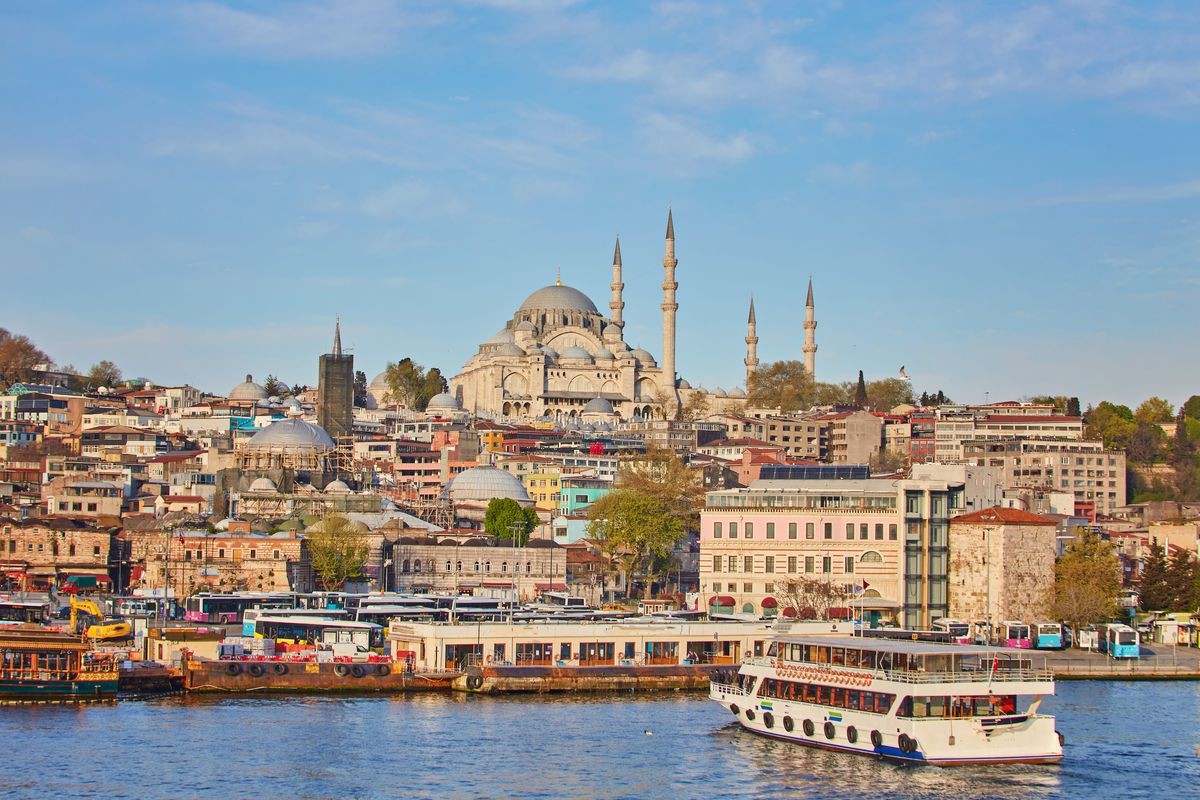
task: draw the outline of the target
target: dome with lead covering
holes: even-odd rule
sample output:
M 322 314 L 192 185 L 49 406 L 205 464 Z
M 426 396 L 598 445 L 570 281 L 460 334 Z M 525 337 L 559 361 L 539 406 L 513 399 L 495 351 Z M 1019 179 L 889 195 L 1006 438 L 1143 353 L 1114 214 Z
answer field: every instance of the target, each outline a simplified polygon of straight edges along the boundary
M 248 491 L 255 492 L 275 492 L 277 488 L 274 482 L 269 478 L 264 476 L 254 480 L 249 487 Z
M 642 348 L 637 348 L 631 351 L 631 355 L 638 361 L 644 364 L 653 365 L 656 363 L 652 354 Z
M 261 429 L 251 437 L 246 446 L 251 449 L 263 449 L 275 447 L 288 447 L 318 451 L 332 450 L 336 446 L 327 432 L 319 426 L 299 418 L 291 418 L 275 422 Z
M 247 374 L 244 382 L 233 387 L 230 391 L 227 397 L 231 400 L 250 400 L 255 401 L 262 400 L 267 398 L 267 394 L 264 388 L 260 385 L 253 382 L 252 374 Z
M 532 505 L 532 500 L 524 486 L 518 478 L 506 471 L 490 465 L 484 465 L 468 469 L 451 479 L 442 495 L 455 502 L 467 502 L 486 503 L 495 498 L 509 498 L 526 505 Z
M 431 398 L 426 407 L 426 412 L 437 411 L 460 411 L 461 407 L 453 394 L 447 392 L 440 393 Z
M 326 493 L 351 493 L 351 488 L 345 483 L 339 479 L 333 481 L 325 486 L 324 491 Z
M 589 313 L 598 313 L 596 306 L 584 293 L 570 286 L 555 284 L 539 289 L 525 299 L 518 310 L 523 310 L 579 311 Z
M 583 409 L 583 413 L 594 413 L 611 414 L 615 413 L 612 403 L 603 397 L 596 397 L 587 403 Z
M 561 352 L 560 359 L 576 359 L 589 361 L 593 360 L 591 354 L 585 349 L 577 345 L 573 345 L 566 348 Z

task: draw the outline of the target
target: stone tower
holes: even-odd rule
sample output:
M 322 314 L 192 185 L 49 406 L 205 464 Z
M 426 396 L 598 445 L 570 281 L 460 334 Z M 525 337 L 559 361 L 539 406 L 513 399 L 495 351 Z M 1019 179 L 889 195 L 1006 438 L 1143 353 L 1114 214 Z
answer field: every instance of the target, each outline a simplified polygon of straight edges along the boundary
M 810 379 L 815 380 L 815 356 L 818 348 L 815 342 L 815 331 L 817 324 L 815 317 L 815 310 L 813 294 L 812 280 L 810 276 L 808 284 L 808 291 L 803 325 L 804 331 L 804 343 L 802 348 L 804 355 L 805 369 Z
M 666 234 L 665 255 L 663 260 L 664 280 L 662 286 L 664 293 L 661 308 L 663 312 L 663 360 L 662 365 L 663 377 L 667 384 L 664 388 L 670 398 L 669 402 L 675 405 L 676 397 L 675 342 L 676 338 L 676 314 L 678 307 L 676 300 L 676 292 L 678 285 L 675 279 L 675 270 L 678 262 L 675 256 L 675 239 L 672 213 L 669 209 Z
M 746 369 L 746 388 L 749 392 L 751 380 L 757 369 L 759 362 L 757 355 L 757 344 L 759 340 L 756 331 L 756 319 L 753 298 L 750 299 L 747 334 L 745 341 L 747 348 L 747 355 L 744 361 Z
M 353 356 L 343 354 L 340 333 L 340 317 L 335 323 L 335 332 L 332 353 L 320 356 L 319 365 L 317 407 L 318 424 L 334 439 L 351 436 L 353 420 L 354 375 Z
M 622 294 L 624 286 L 622 278 L 622 263 L 619 236 L 616 241 L 613 264 L 613 279 L 610 285 L 611 293 L 611 299 L 609 304 L 611 322 L 619 329 L 623 328 L 623 313 L 624 304 Z

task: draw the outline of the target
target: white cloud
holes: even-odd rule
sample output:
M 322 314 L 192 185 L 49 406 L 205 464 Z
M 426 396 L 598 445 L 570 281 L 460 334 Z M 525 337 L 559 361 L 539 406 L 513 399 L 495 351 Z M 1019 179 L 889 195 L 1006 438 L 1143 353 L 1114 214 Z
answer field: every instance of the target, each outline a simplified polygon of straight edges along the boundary
M 1186 181 L 1147 186 L 1101 187 L 1082 192 L 1045 197 L 1036 200 L 1034 205 L 1049 206 L 1100 204 L 1135 204 L 1160 202 L 1194 198 L 1200 196 L 1200 178 Z

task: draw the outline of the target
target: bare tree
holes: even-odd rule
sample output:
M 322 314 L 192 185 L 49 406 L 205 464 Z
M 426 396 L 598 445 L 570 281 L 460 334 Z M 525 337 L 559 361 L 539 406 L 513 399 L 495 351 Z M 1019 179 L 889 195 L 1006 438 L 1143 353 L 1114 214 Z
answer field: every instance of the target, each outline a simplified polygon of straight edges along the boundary
M 801 576 L 793 579 L 787 579 L 778 585 L 778 593 L 784 607 L 793 609 L 797 617 L 804 618 L 827 619 L 831 608 L 842 606 L 847 603 L 851 595 L 850 591 L 845 585 L 821 579 Z

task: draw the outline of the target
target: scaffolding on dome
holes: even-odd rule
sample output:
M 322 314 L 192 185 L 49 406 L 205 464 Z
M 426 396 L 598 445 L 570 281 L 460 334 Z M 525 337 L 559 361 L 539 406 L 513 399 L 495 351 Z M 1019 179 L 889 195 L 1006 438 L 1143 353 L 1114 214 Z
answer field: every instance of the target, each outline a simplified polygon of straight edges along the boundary
M 353 440 L 348 438 L 338 439 L 334 447 L 321 449 L 306 445 L 276 444 L 249 446 L 247 440 L 235 443 L 234 454 L 238 468 L 244 471 L 251 472 L 290 468 L 298 472 L 334 474 L 348 474 L 353 464 Z
M 392 492 L 390 496 L 397 509 L 446 530 L 453 528 L 455 519 L 453 501 L 436 498 L 415 498 L 410 494 L 398 490 Z

